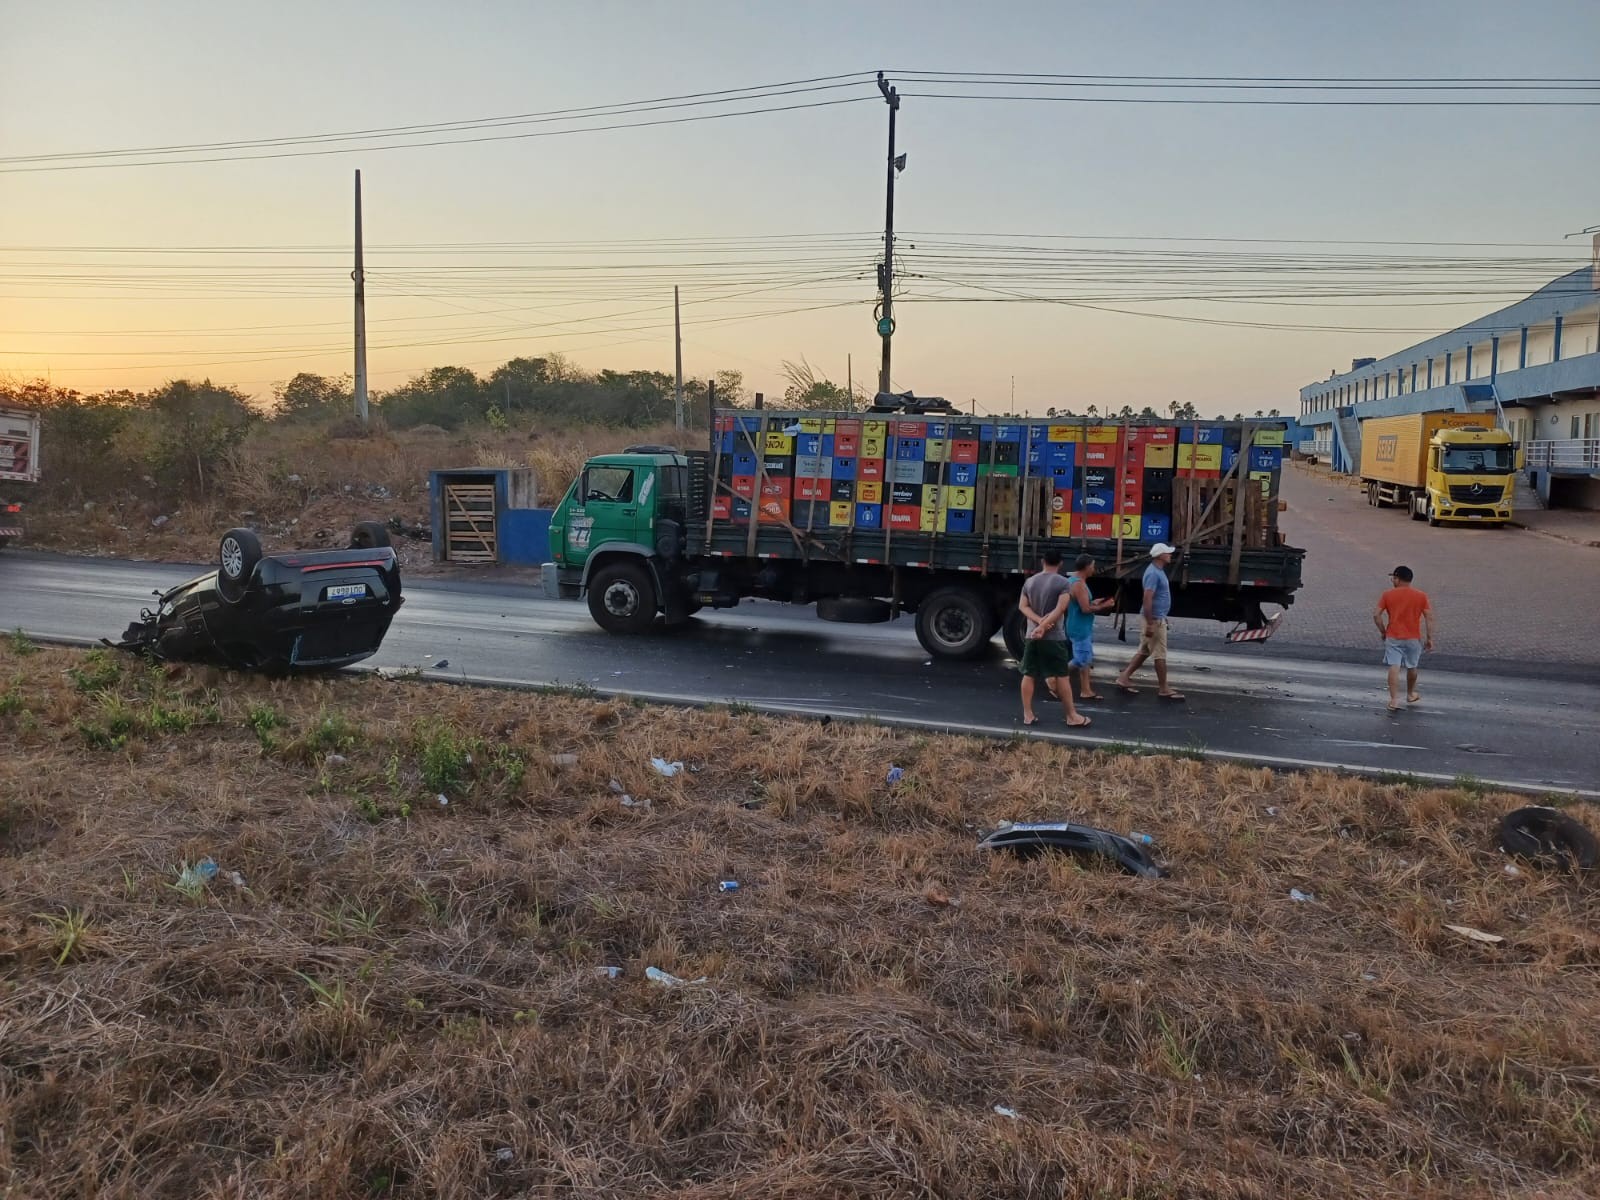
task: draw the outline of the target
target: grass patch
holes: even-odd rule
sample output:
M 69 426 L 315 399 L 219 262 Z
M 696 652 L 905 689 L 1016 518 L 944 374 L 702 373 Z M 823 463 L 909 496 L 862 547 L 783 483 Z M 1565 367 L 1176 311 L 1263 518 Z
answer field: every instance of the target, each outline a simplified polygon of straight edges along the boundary
M 104 662 L 45 647 L 13 685 L 34 720 L 9 723 L 0 767 L 0 918 L 5 1078 L 0 1094 L 6 1180 L 16 1194 L 332 1196 L 541 1195 L 1096 1197 L 1580 1196 L 1599 1174 L 1599 949 L 1583 885 L 1527 867 L 1509 877 L 1493 840 L 1498 815 L 1522 802 L 1488 788 L 1402 787 L 1324 772 L 1290 774 L 1125 746 L 1114 754 L 1033 739 L 1021 744 L 794 720 L 351 677 L 270 682 L 244 677 L 213 693 L 214 672 L 133 668 L 83 690 Z M 1036 816 L 1039 798 L 1065 795 L 1100 826 L 1151 831 L 1175 874 L 1144 881 L 1095 862 L 980 855 L 974 831 Z M 79 726 L 121 743 L 117 755 L 86 754 Z M 650 754 L 698 767 L 668 780 L 649 769 Z M 1447 933 L 1461 923 L 1506 937 L 1490 946 Z M 645 979 L 648 966 L 692 982 L 669 988 Z M 1576 818 L 1600 828 L 1596 806 L 1568 800 Z M 1289 901 L 1292 888 L 1315 888 L 1317 905 Z
M 7 635 L 7 645 L 12 655 L 19 657 L 27 657 L 39 652 L 39 647 L 21 628 L 17 628 Z

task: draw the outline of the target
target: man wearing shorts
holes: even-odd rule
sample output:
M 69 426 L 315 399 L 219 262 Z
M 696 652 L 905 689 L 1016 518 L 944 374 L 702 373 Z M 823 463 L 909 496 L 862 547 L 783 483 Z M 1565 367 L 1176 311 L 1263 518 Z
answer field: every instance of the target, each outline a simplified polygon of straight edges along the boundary
M 1065 627 L 1067 640 L 1071 648 L 1069 666 L 1077 675 L 1079 683 L 1078 699 L 1094 702 L 1102 698 L 1093 690 L 1092 680 L 1094 616 L 1115 606 L 1115 599 L 1110 597 L 1097 601 L 1093 599 L 1087 582 L 1095 575 L 1097 566 L 1092 556 L 1085 554 L 1076 558 L 1073 575 L 1068 576 L 1069 598 Z
M 1087 727 L 1091 720 L 1078 713 L 1073 703 L 1070 675 L 1070 663 L 1063 624 L 1070 599 L 1069 583 L 1060 571 L 1062 560 L 1059 550 L 1049 549 L 1042 554 L 1042 570 L 1024 582 L 1018 607 L 1029 623 L 1021 661 L 1022 679 L 1020 689 L 1024 726 L 1035 726 L 1039 720 L 1033 710 L 1035 680 L 1042 680 L 1056 692 L 1066 708 L 1068 726 Z
M 1186 697 L 1169 686 L 1167 670 L 1167 637 L 1168 617 L 1171 607 L 1171 592 L 1166 570 L 1176 549 L 1165 543 L 1157 543 L 1151 549 L 1151 563 L 1143 574 L 1142 631 L 1138 650 L 1116 681 L 1118 687 L 1126 693 L 1136 694 L 1138 689 L 1132 685 L 1132 677 L 1148 659 L 1153 662 L 1158 684 L 1158 695 L 1165 700 L 1182 701 Z
M 1412 586 L 1414 575 L 1410 567 L 1396 566 L 1391 576 L 1391 587 L 1381 595 L 1374 613 L 1374 621 L 1384 645 L 1384 662 L 1387 668 L 1389 700 L 1388 707 L 1392 713 L 1400 709 L 1400 675 L 1402 668 L 1406 671 L 1407 702 L 1415 706 L 1422 700 L 1417 686 L 1421 653 L 1433 650 L 1434 617 L 1428 595 Z

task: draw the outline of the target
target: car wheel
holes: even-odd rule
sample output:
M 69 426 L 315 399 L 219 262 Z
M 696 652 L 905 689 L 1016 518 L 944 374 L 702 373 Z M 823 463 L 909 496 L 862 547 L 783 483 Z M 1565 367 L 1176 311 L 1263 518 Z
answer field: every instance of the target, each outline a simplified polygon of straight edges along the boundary
M 370 549 L 388 547 L 392 544 L 388 530 L 381 522 L 366 521 L 355 524 L 349 545 L 349 549 Z
M 991 634 L 989 606 L 985 598 L 969 588 L 947 587 L 936 590 L 919 603 L 916 615 L 916 630 L 919 642 L 934 657 L 952 660 L 970 660 L 980 655 Z
M 648 569 L 641 563 L 622 561 L 601 567 L 590 580 L 588 586 L 588 607 L 595 622 L 608 632 L 627 634 L 643 633 L 651 628 L 656 617 L 658 602 L 655 586 Z
M 1421 521 L 1426 519 L 1428 502 L 1426 497 L 1413 496 L 1411 500 L 1411 516 L 1414 521 Z
M 242 597 L 250 579 L 263 556 L 260 541 L 253 531 L 243 528 L 227 530 L 219 542 L 219 590 L 226 600 L 234 602 Z

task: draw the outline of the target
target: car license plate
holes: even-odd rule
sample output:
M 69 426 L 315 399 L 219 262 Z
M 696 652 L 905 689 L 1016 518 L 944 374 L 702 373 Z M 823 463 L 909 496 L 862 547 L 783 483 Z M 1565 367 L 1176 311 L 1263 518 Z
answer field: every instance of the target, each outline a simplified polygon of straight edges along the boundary
M 332 600 L 366 597 L 367 593 L 366 584 L 331 585 L 327 591 L 327 599 Z

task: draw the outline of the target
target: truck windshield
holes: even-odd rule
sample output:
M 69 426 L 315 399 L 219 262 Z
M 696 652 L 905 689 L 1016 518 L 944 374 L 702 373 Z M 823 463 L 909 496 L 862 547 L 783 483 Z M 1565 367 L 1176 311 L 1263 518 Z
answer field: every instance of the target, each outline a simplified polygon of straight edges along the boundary
M 627 467 L 601 466 L 588 468 L 583 478 L 582 492 L 584 501 L 632 502 L 633 497 L 633 471 Z
M 1443 451 L 1441 470 L 1447 474 L 1502 474 L 1513 470 L 1512 449 L 1508 446 L 1446 446 Z

